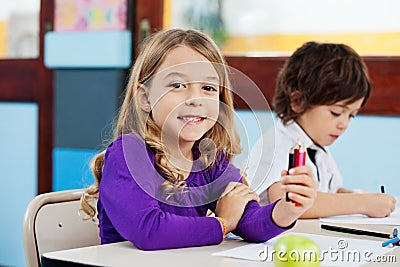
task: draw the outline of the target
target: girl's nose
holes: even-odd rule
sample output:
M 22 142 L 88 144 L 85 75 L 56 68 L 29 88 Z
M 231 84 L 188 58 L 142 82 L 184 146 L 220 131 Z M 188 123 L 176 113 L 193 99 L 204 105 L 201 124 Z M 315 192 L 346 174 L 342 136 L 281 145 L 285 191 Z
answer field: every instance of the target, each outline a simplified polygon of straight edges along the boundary
M 185 104 L 189 106 L 200 106 L 202 105 L 201 94 L 201 85 L 199 84 L 194 84 L 196 83 L 189 85 L 189 87 L 187 91 L 187 97 L 185 101 Z

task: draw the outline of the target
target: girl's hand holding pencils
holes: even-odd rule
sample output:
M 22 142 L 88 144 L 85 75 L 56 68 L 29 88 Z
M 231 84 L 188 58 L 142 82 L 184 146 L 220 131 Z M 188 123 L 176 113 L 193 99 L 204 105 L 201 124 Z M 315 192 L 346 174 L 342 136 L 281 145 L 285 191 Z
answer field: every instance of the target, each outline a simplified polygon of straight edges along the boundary
M 313 177 L 313 176 L 310 166 L 301 166 L 290 169 L 289 171 L 282 171 L 281 175 L 282 177 L 281 182 L 283 190 L 288 193 L 288 197 L 293 201 L 285 201 L 285 195 L 275 206 L 272 216 L 275 223 L 282 227 L 286 227 L 293 223 L 297 219 L 307 210 L 313 205 L 317 195 L 317 184 Z
M 282 189 L 286 192 L 291 202 L 284 201 L 289 205 L 289 207 L 297 208 L 293 211 L 300 211 L 304 209 L 303 212 L 312 206 L 317 194 L 317 188 L 318 186 L 316 182 L 313 178 L 313 175 L 310 166 L 300 166 L 291 169 L 287 172 L 282 170 L 281 177 L 281 184 Z
M 300 207 L 307 203 L 298 202 L 290 196 L 294 195 L 293 196 L 294 198 L 298 198 L 302 196 L 307 196 L 301 193 L 303 192 L 298 192 L 296 197 L 295 193 L 291 193 L 290 189 L 293 188 L 292 190 L 307 190 L 307 184 L 304 183 L 304 180 L 306 183 L 310 181 L 309 177 L 314 181 L 311 170 L 310 168 L 298 171 L 295 167 L 300 167 L 305 166 L 306 162 L 306 148 L 301 144 L 294 144 L 290 150 L 289 155 L 288 172 L 282 171 L 281 176 L 283 176 L 286 182 L 281 181 L 282 189 L 286 191 L 285 200 L 288 202 L 294 202 L 296 207 Z M 286 177 L 288 175 L 299 175 L 303 174 L 305 175 L 303 183 L 297 183 L 291 179 L 290 180 L 291 176 Z M 308 189 L 312 189 L 314 185 L 310 183 Z M 308 198 L 304 198 L 305 201 L 309 200 Z M 315 185 L 315 189 L 317 189 L 318 185 Z

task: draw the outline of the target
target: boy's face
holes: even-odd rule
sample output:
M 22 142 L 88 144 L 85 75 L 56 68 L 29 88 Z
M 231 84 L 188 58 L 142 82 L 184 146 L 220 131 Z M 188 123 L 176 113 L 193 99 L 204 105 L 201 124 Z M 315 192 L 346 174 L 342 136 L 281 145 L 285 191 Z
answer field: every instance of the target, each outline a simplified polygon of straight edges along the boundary
M 315 143 L 322 146 L 329 146 L 345 132 L 351 120 L 357 113 L 360 108 L 363 101 L 363 98 L 349 104 L 345 104 L 346 100 L 340 101 L 332 105 L 318 105 L 308 110 L 302 115 L 298 117 L 296 121 L 313 141 Z

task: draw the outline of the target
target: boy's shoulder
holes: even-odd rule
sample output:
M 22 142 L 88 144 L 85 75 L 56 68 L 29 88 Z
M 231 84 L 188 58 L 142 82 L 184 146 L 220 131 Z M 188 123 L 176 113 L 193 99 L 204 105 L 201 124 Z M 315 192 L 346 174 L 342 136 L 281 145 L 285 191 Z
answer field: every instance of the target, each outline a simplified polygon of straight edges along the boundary
M 300 143 L 306 146 L 307 147 L 311 146 L 313 143 L 311 139 L 307 134 L 295 121 L 291 121 L 285 124 L 283 124 L 280 120 L 277 126 L 276 136 L 277 142 L 281 145 L 285 145 L 287 146 L 292 147 L 294 143 Z

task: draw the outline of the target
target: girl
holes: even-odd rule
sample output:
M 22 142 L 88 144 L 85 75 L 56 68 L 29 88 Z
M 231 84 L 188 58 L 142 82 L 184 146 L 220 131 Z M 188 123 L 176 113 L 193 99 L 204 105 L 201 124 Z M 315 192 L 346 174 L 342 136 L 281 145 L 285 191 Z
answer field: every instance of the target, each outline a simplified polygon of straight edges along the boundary
M 252 187 L 256 184 L 260 186 L 256 190 L 260 195 L 262 204 L 273 202 L 284 194 L 280 179 L 280 173 L 288 164 L 288 153 L 293 143 L 299 141 L 308 147 L 308 160 L 319 186 L 316 200 L 310 209 L 301 216 L 305 218 L 313 218 L 360 213 L 372 217 L 386 217 L 395 209 L 395 198 L 388 194 L 374 193 L 357 193 L 342 187 L 342 177 L 332 157 L 325 147 L 334 143 L 346 130 L 351 120 L 366 103 L 370 95 L 371 85 L 367 69 L 361 57 L 349 46 L 341 44 L 308 42 L 296 50 L 287 61 L 279 74 L 275 91 L 274 102 L 274 107 L 279 119 L 275 132 L 268 133 L 256 143 L 250 155 L 249 168 L 248 172 L 255 178 Z M 272 158 L 268 148 L 272 145 L 277 148 Z M 276 134 L 276 144 L 270 144 L 271 136 Z
M 291 184 L 286 185 L 292 199 L 301 206 L 279 200 L 261 208 L 258 203 L 259 197 L 244 184 L 239 170 L 229 162 L 240 150 L 238 136 L 233 124 L 233 102 L 229 84 L 226 62 L 214 42 L 207 36 L 197 31 L 173 29 L 159 32 L 148 38 L 144 43 L 132 70 L 124 101 L 120 111 L 114 140 L 107 149 L 95 157 L 92 166 L 96 181 L 82 198 L 82 207 L 92 218 L 97 210 L 89 204 L 92 199 L 98 198 L 97 207 L 102 244 L 128 240 L 140 249 L 148 250 L 165 249 L 219 244 L 226 233 L 232 231 L 247 241 L 263 242 L 292 227 L 297 218 L 313 204 L 316 186 L 308 167 L 301 167 L 291 170 Z M 208 210 L 213 211 L 217 217 L 206 216 Z

